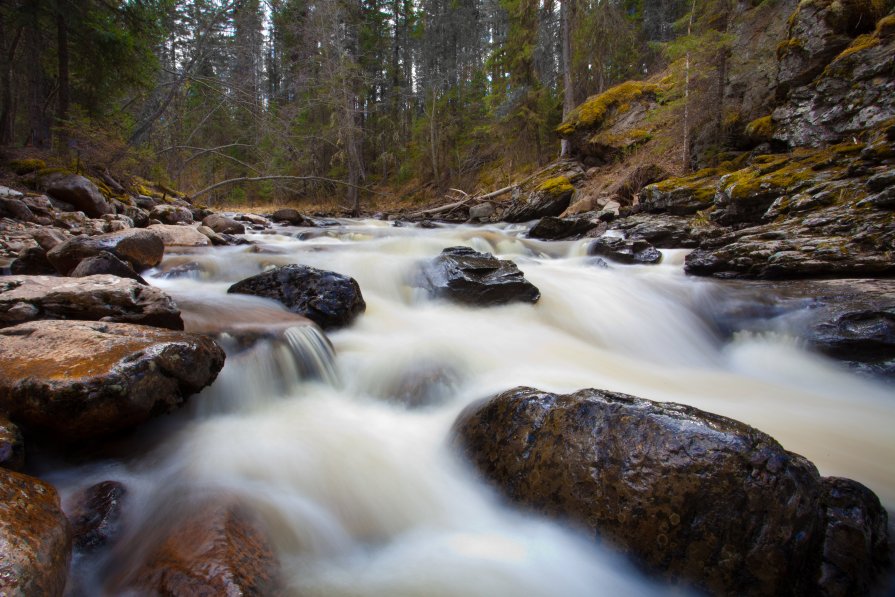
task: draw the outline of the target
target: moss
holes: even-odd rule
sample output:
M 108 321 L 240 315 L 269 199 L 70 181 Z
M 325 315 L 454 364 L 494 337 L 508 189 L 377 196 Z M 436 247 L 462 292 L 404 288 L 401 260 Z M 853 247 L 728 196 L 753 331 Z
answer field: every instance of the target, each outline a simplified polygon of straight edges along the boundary
M 557 127 L 557 132 L 564 136 L 568 136 L 580 129 L 596 129 L 602 124 L 610 110 L 617 108 L 623 112 L 625 107 L 630 108 L 630 103 L 640 98 L 646 94 L 656 94 L 660 89 L 660 85 L 639 81 L 628 81 L 616 86 L 599 95 L 592 96 L 572 111 L 564 122 Z
M 875 34 L 865 34 L 859 36 L 852 42 L 850 46 L 841 52 L 831 63 L 835 63 L 852 55 L 879 45 L 880 41 L 879 36 Z
M 802 41 L 797 38 L 789 38 L 777 45 L 776 54 L 778 60 L 796 50 L 800 50 L 804 47 Z
M 20 159 L 11 161 L 10 166 L 17 175 L 23 175 L 47 168 L 46 163 L 42 160 L 33 158 L 31 159 Z
M 745 132 L 752 139 L 758 141 L 768 141 L 772 138 L 775 128 L 772 118 L 769 114 L 768 116 L 758 118 L 750 122 L 746 127 Z
M 875 35 L 882 39 L 887 39 L 895 34 L 895 14 L 891 14 L 882 18 L 877 23 L 875 31 Z
M 574 187 L 566 176 L 557 176 L 559 177 L 549 178 L 537 186 L 537 191 L 553 196 L 561 195 L 565 193 L 574 191 Z

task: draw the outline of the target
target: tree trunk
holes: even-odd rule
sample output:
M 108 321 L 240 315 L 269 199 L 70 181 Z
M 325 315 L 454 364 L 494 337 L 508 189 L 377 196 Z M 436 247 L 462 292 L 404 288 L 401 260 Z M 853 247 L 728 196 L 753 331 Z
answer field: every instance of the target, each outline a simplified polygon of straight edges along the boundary
M 574 90 L 572 81 L 571 66 L 571 20 L 569 4 L 571 0 L 560 0 L 561 35 L 562 55 L 562 67 L 564 94 L 562 116 L 564 121 L 575 106 Z M 560 157 L 569 157 L 571 150 L 570 140 L 563 138 L 561 141 L 561 152 Z
M 14 111 L 12 86 L 15 57 L 21 37 L 22 27 L 20 26 L 16 30 L 13 36 L 3 64 L 0 83 L 0 145 L 7 145 L 12 141 L 13 135 Z M 0 34 L 6 34 L 5 27 L 3 27 Z
M 690 127 L 689 116 L 690 77 L 691 60 L 689 50 L 686 54 L 685 69 L 684 110 L 683 127 L 683 167 L 685 171 L 689 171 L 690 157 L 690 138 L 689 131 Z M 692 33 L 692 28 L 696 4 L 696 0 L 692 0 L 691 9 L 689 17 L 687 33 L 688 38 Z
M 65 154 L 68 150 L 68 137 L 66 129 L 68 119 L 70 96 L 69 57 L 68 34 L 68 27 L 60 8 L 56 18 L 57 24 L 58 83 L 56 123 L 58 127 L 57 132 L 58 148 L 59 152 Z

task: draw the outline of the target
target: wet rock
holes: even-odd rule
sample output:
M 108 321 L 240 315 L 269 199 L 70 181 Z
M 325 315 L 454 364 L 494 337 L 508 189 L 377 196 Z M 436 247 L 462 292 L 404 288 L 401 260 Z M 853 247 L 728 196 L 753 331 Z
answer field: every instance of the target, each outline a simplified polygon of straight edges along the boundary
M 576 218 L 568 218 L 546 217 L 540 220 L 526 235 L 530 238 L 534 238 L 546 240 L 556 240 L 579 236 L 598 226 L 599 222 L 590 219 L 586 217 Z
M 323 329 L 332 329 L 348 325 L 365 310 L 366 306 L 360 289 L 356 281 L 351 277 L 298 264 L 293 264 L 279 267 L 237 282 L 228 289 L 228 293 L 247 294 L 269 298 L 279 301 L 290 311 L 309 318 Z
M 218 214 L 212 214 L 202 219 L 202 224 L 209 227 L 215 232 L 221 234 L 245 234 L 245 226 L 241 223 L 231 218 Z
M 21 251 L 18 256 L 10 265 L 10 273 L 20 275 L 54 275 L 57 273 L 55 267 L 48 261 L 45 250 L 41 247 L 30 247 Z
M 517 198 L 513 202 L 503 213 L 502 220 L 509 222 L 524 222 L 550 216 L 560 216 L 569 206 L 575 188 L 566 179 L 564 184 L 558 184 L 542 189 L 537 189 Z
M 209 338 L 183 332 L 130 324 L 80 321 L 35 321 L 0 330 L 0 412 L 6 412 L 12 420 L 24 426 L 53 434 L 54 438 L 75 442 L 97 439 L 135 426 L 149 418 L 181 406 L 186 398 L 212 382 L 224 364 L 224 352 Z
M 490 306 L 518 302 L 536 303 L 540 297 L 540 291 L 524 278 L 524 274 L 518 268 L 515 263 L 509 260 L 500 260 L 488 253 L 480 253 L 468 247 L 452 247 L 443 250 L 441 254 L 422 267 L 414 284 L 419 287 L 426 289 L 433 298 L 445 299 L 462 304 L 474 306 Z
M 130 588 L 156 595 L 176 596 L 183 595 L 275 595 L 278 589 L 279 565 L 270 539 L 254 517 L 243 508 L 235 504 L 219 504 L 207 506 L 192 516 L 181 520 L 153 550 L 141 568 L 129 583 Z
M 557 395 L 528 388 L 516 388 L 467 409 L 454 425 L 455 445 L 476 465 L 479 471 L 511 500 L 537 512 L 571 522 L 618 547 L 650 571 L 667 578 L 682 579 L 709 593 L 738 595 L 835 594 L 839 586 L 867 587 L 879 571 L 879 562 L 886 557 L 886 516 L 875 495 L 855 482 L 822 480 L 810 461 L 786 451 L 769 436 L 739 422 L 683 405 L 655 402 L 602 390 L 584 390 L 568 395 Z
M 69 524 L 60 507 L 57 492 L 52 486 L 35 478 L 0 468 L 0 594 L 30 596 L 61 596 L 64 589 L 70 560 L 71 534 Z
M 146 230 L 158 236 L 166 247 L 205 247 L 211 245 L 211 241 L 206 236 L 202 234 L 193 226 L 187 226 L 160 224 L 152 224 Z
M 493 204 L 489 202 L 484 202 L 469 208 L 469 220 L 475 222 L 484 222 L 489 220 L 496 210 Z
M 388 400 L 412 408 L 421 408 L 440 405 L 455 391 L 459 384 L 460 377 L 457 371 L 450 367 L 437 362 L 423 360 L 412 364 L 390 380 L 383 392 L 384 397 Z
M 138 275 L 128 263 L 119 259 L 112 254 L 106 251 L 102 251 L 94 257 L 89 257 L 81 261 L 69 275 L 73 278 L 79 278 L 96 275 L 111 275 L 134 280 L 141 284 L 148 284 L 139 274 Z
M 156 219 L 164 224 L 172 225 L 181 224 L 189 224 L 193 223 L 193 217 L 191 212 L 188 208 L 172 205 L 163 204 L 153 207 L 148 216 L 152 219 Z
M 127 495 L 127 489 L 121 482 L 108 480 L 86 488 L 70 498 L 70 505 L 67 510 L 72 527 L 74 546 L 80 551 L 91 552 L 114 543 L 121 534 L 121 520 L 122 511 Z
M 658 248 L 692 248 L 697 246 L 699 241 L 692 228 L 691 220 L 686 217 L 667 214 L 636 214 L 612 221 L 611 229 L 622 230 L 627 238 L 644 240 Z
M 274 212 L 270 218 L 275 222 L 286 223 L 291 225 L 300 226 L 309 226 L 314 224 L 302 215 L 299 211 L 293 208 L 283 208 Z
M 0 328 L 30 321 L 48 319 L 68 319 L 141 324 L 177 330 L 183 330 L 183 325 L 178 308 L 172 299 L 159 289 L 141 284 L 134 280 L 111 275 L 96 275 L 80 278 L 41 276 L 9 276 L 0 278 Z
M 255 214 L 241 214 L 234 219 L 250 223 L 255 230 L 270 228 L 271 224 L 265 217 Z M 316 225 L 308 220 L 304 225 Z
M 23 437 L 18 427 L 0 414 L 0 467 L 18 471 L 25 467 L 25 449 Z
M 159 264 L 164 254 L 164 244 L 156 233 L 139 229 L 129 229 L 118 232 L 91 236 L 80 236 L 72 238 L 48 251 L 47 257 L 61 275 L 69 275 L 83 259 L 96 256 L 105 250 L 130 264 L 135 271 L 139 272 Z
M 712 206 L 715 195 L 715 187 L 717 180 L 717 172 L 713 170 L 703 170 L 686 177 L 667 179 L 659 183 L 646 186 L 643 190 L 640 201 L 643 210 L 652 213 L 666 213 L 679 216 L 688 216 Z
M 604 257 L 620 263 L 633 264 L 652 264 L 659 263 L 662 257 L 661 253 L 648 242 L 641 239 L 628 239 L 604 236 L 592 242 L 588 247 L 587 251 L 588 255 Z
M 5 197 L 0 196 L 0 217 L 6 217 L 17 220 L 29 222 L 34 221 L 35 216 L 24 202 L 17 198 Z
M 85 177 L 77 175 L 53 177 L 47 184 L 46 189 L 47 194 L 51 197 L 65 202 L 92 218 L 98 218 L 106 214 L 114 213 L 114 209 L 98 189 L 95 184 Z

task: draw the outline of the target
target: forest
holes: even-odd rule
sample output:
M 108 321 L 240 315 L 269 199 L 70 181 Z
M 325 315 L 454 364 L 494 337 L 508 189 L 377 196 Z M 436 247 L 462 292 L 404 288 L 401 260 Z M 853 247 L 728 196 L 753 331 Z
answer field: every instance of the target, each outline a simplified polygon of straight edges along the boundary
M 223 181 L 238 180 L 205 192 L 208 204 L 261 204 L 337 197 L 337 205 L 356 210 L 400 197 L 424 201 L 455 187 L 470 192 L 497 188 L 559 157 L 561 149 L 556 127 L 576 104 L 627 79 L 647 79 L 672 63 L 681 65 L 666 102 L 679 111 L 701 91 L 712 110 L 690 110 L 690 130 L 714 129 L 710 147 L 721 142 L 721 105 L 713 102 L 729 51 L 728 16 L 734 4 L 729 0 L 295 0 L 6 0 L 0 8 L 0 145 L 49 151 L 72 162 L 137 174 L 195 194 Z M 663 152 L 679 154 L 671 169 L 689 170 L 688 131 L 680 129 Z

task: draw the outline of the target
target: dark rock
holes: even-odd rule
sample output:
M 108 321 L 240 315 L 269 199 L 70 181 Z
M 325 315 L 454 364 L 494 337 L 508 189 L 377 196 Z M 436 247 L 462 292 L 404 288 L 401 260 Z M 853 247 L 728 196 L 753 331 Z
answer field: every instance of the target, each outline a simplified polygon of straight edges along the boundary
M 105 251 L 111 253 L 120 259 L 129 263 L 135 271 L 139 272 L 159 264 L 164 254 L 164 243 L 158 235 L 142 229 L 129 229 L 123 231 L 93 236 L 80 236 L 72 238 L 48 251 L 47 257 L 61 275 L 68 275 L 84 259 L 96 256 Z
M 96 275 L 111 275 L 134 280 L 144 285 L 148 283 L 138 274 L 134 271 L 128 263 L 119 259 L 112 254 L 106 251 L 102 251 L 94 257 L 89 257 L 81 261 L 69 275 L 70 277 L 79 278 Z
M 47 185 L 46 192 L 53 198 L 66 202 L 78 210 L 82 211 L 91 218 L 98 218 L 105 214 L 115 213 L 113 208 L 99 190 L 94 183 L 82 176 L 76 175 L 66 175 L 68 176 L 54 177 Z
M 68 509 L 68 515 L 71 522 L 75 548 L 85 552 L 91 552 L 115 542 L 121 534 L 121 518 L 122 510 L 127 493 L 127 489 L 122 483 L 109 480 L 91 486 L 79 492 L 70 499 L 71 505 Z
M 851 481 L 822 480 L 810 461 L 786 451 L 769 436 L 742 423 L 683 405 L 655 402 L 601 390 L 584 390 L 568 395 L 556 395 L 528 388 L 517 388 L 469 408 L 456 421 L 454 444 L 511 500 L 546 515 L 573 522 L 598 537 L 610 541 L 650 571 L 667 578 L 682 579 L 709 593 L 734 595 L 835 594 L 838 587 L 868 587 L 886 556 L 886 515 L 874 493 Z
M 133 199 L 138 207 L 143 210 L 150 211 L 164 202 L 161 199 L 149 196 L 143 195 L 138 195 Z
M 10 273 L 18 275 L 56 275 L 56 270 L 47 258 L 46 251 L 41 247 L 30 247 L 21 251 L 18 256 L 10 265 Z
M 661 253 L 648 242 L 641 239 L 626 239 L 618 237 L 610 237 L 604 236 L 593 241 L 588 247 L 587 251 L 588 255 L 602 256 L 617 262 L 631 264 L 635 263 L 642 264 L 652 264 L 659 263 L 662 257 Z
M 880 192 L 895 185 L 895 169 L 891 169 L 871 176 L 866 180 L 866 185 L 871 192 Z
M 531 191 L 523 198 L 514 199 L 513 203 L 503 212 L 502 219 L 508 222 L 524 222 L 550 216 L 560 216 L 569 206 L 574 190 L 571 184 L 567 184 L 548 189 Z
M 433 298 L 440 298 L 467 305 L 480 306 L 488 306 L 519 302 L 536 303 L 540 297 L 540 291 L 523 277 L 525 276 L 511 260 L 500 260 L 488 253 L 480 253 L 468 247 L 452 247 L 443 250 L 441 254 L 422 267 L 418 277 L 414 282 L 416 286 L 426 289 Z
M 153 208 L 149 214 L 150 219 L 155 219 L 159 221 L 163 224 L 173 225 L 180 224 L 189 224 L 193 222 L 192 212 L 187 208 L 174 205 L 160 204 Z
M 699 244 L 696 235 L 692 230 L 691 220 L 686 217 L 667 214 L 644 214 L 640 213 L 617 219 L 612 223 L 611 228 L 624 231 L 626 237 L 632 239 L 643 239 L 658 248 L 694 248 Z
M 123 213 L 133 221 L 133 226 L 137 228 L 146 228 L 149 224 L 150 218 L 147 211 L 138 207 L 130 206 L 125 206 Z
M 58 245 L 63 243 L 72 237 L 69 233 L 63 230 L 56 228 L 42 226 L 34 230 L 32 234 L 34 239 L 45 251 L 49 251 Z
M 9 595 L 57 597 L 63 595 L 70 561 L 71 533 L 68 521 L 60 508 L 57 492 L 52 486 L 35 478 L 0 468 L 0 574 L 0 594 Z
M 135 426 L 149 418 L 181 406 L 186 398 L 212 382 L 224 364 L 224 353 L 210 338 L 188 333 L 130 324 L 80 321 L 35 321 L 0 330 L 0 411 L 8 413 L 11 420 L 30 428 L 46 431 L 58 439 L 75 442 L 94 440 Z
M 577 218 L 568 218 L 546 217 L 540 220 L 526 235 L 530 238 L 534 238 L 546 240 L 557 240 L 582 235 L 592 229 L 597 227 L 599 223 L 585 217 Z
M 477 222 L 475 221 L 481 222 L 488 221 L 495 212 L 495 208 L 493 204 L 489 202 L 483 202 L 483 203 L 470 207 L 468 212 L 470 221 Z
M 311 221 L 303 216 L 299 211 L 293 208 L 283 208 L 274 212 L 270 218 L 275 222 L 279 222 L 297 226 L 310 226 L 314 224 Z
M 18 198 L 4 197 L 0 197 L 0 217 L 6 217 L 25 222 L 29 222 L 34 221 L 35 216 L 25 203 Z
M 221 234 L 245 234 L 245 226 L 241 223 L 235 220 L 219 214 L 212 214 L 202 219 L 202 224 L 209 227 L 215 232 Z
M 178 596 L 183 595 L 252 595 L 257 596 L 278 594 L 279 566 L 271 541 L 257 520 L 243 508 L 235 504 L 212 504 L 179 521 L 152 551 L 135 577 L 128 581 L 128 588 L 154 595 Z
M 23 437 L 20 431 L 16 425 L 0 414 L 0 467 L 17 471 L 23 469 L 25 464 L 25 449 Z
M 895 208 L 895 187 L 889 187 L 878 193 L 870 196 L 858 202 L 858 207 L 869 206 L 880 209 L 891 209 Z
M 359 286 L 353 278 L 336 273 L 296 264 L 292 264 L 273 269 L 238 282 L 228 289 L 228 293 L 247 294 L 269 298 L 280 301 L 290 311 L 307 317 L 324 329 L 332 329 L 348 325 L 365 310 L 366 306 Z

